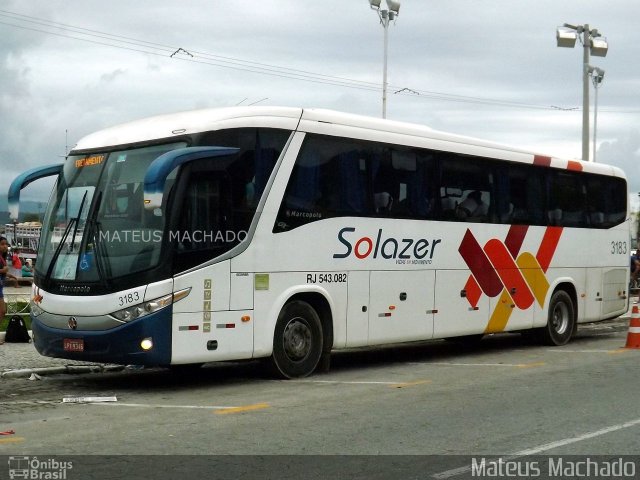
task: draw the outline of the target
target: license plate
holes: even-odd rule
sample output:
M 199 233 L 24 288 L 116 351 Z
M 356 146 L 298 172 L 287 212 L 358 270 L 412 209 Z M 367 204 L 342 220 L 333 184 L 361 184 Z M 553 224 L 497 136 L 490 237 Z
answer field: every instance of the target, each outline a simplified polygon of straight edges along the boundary
M 64 351 L 75 352 L 84 352 L 84 339 L 63 339 L 63 347 Z

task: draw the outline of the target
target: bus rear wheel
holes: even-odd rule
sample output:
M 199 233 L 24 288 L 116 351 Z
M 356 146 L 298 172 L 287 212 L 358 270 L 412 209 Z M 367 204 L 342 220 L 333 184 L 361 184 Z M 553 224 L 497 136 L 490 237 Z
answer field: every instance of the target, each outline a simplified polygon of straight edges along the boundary
M 316 369 L 322 353 L 323 339 L 321 321 L 316 311 L 306 302 L 297 300 L 287 303 L 281 311 L 276 324 L 274 336 L 273 351 L 271 359 L 272 369 L 276 376 L 287 379 L 304 377 L 309 375 Z
M 542 329 L 542 339 L 545 344 L 555 346 L 559 346 L 567 344 L 575 330 L 576 326 L 575 312 L 574 305 L 569 295 L 564 290 L 558 290 L 552 295 L 549 306 L 547 326 Z

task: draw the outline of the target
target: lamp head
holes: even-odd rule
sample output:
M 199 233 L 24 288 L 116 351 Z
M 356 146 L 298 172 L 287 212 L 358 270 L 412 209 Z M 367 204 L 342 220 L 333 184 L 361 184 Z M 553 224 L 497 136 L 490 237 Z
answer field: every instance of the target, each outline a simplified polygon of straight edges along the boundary
M 389 10 L 397 16 L 399 14 L 400 6 L 400 1 L 398 0 L 386 0 Z
M 570 48 L 574 48 L 577 40 L 578 35 L 575 30 L 568 29 L 567 27 L 559 27 L 556 32 L 557 46 L 560 47 Z
M 591 41 L 590 51 L 592 56 L 605 57 L 608 51 L 608 43 L 605 38 L 598 37 L 596 38 L 592 38 Z

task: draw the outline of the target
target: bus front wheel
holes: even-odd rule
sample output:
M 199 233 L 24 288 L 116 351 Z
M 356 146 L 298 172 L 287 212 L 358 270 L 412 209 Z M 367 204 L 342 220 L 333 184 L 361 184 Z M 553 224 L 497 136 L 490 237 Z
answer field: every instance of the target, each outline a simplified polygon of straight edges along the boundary
M 273 347 L 273 353 L 271 359 L 272 369 L 277 376 L 288 379 L 308 376 L 314 371 L 321 357 L 323 344 L 322 328 L 320 319 L 317 313 L 307 302 L 297 300 L 288 303 L 284 306 L 278 318 L 275 329 Z
M 575 329 L 576 325 L 574 306 L 570 296 L 564 290 L 558 290 L 552 295 L 549 306 L 547 326 L 542 329 L 542 338 L 545 344 L 549 345 L 558 346 L 565 345 L 570 339 Z

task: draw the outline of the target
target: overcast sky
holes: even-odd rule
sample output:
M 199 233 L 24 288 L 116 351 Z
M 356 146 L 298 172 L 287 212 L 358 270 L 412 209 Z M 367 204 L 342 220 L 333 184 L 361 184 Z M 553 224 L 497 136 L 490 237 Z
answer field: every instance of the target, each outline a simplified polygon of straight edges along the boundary
M 201 108 L 249 104 L 317 107 L 375 116 L 381 115 L 383 28 L 366 0 L 272 0 L 194 1 L 0 0 L 0 195 L 5 196 L 12 178 L 26 168 L 63 161 L 61 156 L 84 135 L 112 125 L 152 115 Z M 581 0 L 403 0 L 398 20 L 389 30 L 389 92 L 387 118 L 420 123 L 436 129 L 501 142 L 560 157 L 581 158 L 582 48 L 556 48 L 555 28 L 564 23 L 589 24 L 607 37 L 610 48 L 606 58 L 592 57 L 591 64 L 606 70 L 598 101 L 597 160 L 622 167 L 628 175 L 631 192 L 640 191 L 640 51 L 637 29 L 640 7 L 638 0 L 585 1 Z M 50 184 L 29 186 L 22 197 L 47 201 Z M 270 75 L 254 72 L 268 67 Z

